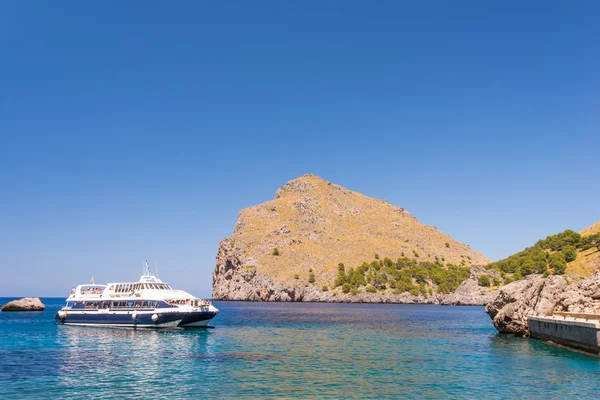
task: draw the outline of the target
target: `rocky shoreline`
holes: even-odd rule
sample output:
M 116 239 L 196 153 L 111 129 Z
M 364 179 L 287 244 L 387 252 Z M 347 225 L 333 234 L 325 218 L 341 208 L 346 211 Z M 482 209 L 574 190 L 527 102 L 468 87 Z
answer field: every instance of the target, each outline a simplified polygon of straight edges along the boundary
M 600 271 L 591 278 L 582 280 L 570 285 L 564 276 L 550 276 L 546 278 L 540 275 L 530 275 L 524 280 L 511 283 L 500 289 L 498 295 L 486 305 L 485 311 L 491 318 L 496 329 L 501 333 L 508 333 L 525 336 L 529 336 L 528 317 L 535 316 L 550 316 L 554 313 L 561 312 L 592 314 L 600 314 Z
M 245 301 L 296 302 L 355 303 L 429 304 L 448 305 L 462 305 L 483 306 L 492 300 L 497 294 L 499 290 L 491 290 L 478 285 L 478 278 L 482 273 L 491 273 L 482 267 L 472 267 L 471 277 L 462 283 L 453 294 L 434 294 L 426 297 L 422 295 L 394 294 L 369 293 L 362 291 L 355 295 L 339 293 L 334 294 L 334 290 L 323 291 L 315 285 L 307 284 L 300 284 L 294 287 L 286 287 L 259 273 L 255 269 L 244 265 L 244 256 L 241 250 L 232 246 L 230 239 L 223 239 L 220 243 L 216 265 L 213 275 L 213 291 L 212 296 L 214 300 Z

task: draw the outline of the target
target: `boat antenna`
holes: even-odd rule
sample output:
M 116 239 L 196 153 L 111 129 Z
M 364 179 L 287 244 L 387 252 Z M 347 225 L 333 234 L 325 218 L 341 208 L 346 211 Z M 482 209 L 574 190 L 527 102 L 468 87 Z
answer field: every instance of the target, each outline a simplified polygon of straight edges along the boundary
M 145 262 L 144 275 L 148 276 L 151 275 L 150 270 L 149 264 L 147 260 Z
M 155 261 L 155 268 L 156 274 L 156 278 L 160 279 L 159 276 L 158 271 L 157 264 Z

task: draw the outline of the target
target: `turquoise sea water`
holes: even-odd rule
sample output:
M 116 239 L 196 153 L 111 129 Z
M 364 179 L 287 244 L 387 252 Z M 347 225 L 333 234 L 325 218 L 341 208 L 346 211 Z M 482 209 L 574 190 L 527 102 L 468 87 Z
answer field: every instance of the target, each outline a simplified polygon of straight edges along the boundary
M 422 305 L 381 305 L 215 302 L 221 312 L 213 321 L 214 329 L 179 331 L 156 331 L 102 328 L 56 326 L 53 321 L 54 314 L 63 303 L 62 299 L 43 299 L 48 308 L 42 313 L 0 313 L 0 397 L 5 398 L 173 398 L 287 398 L 294 397 L 369 398 L 570 398 L 575 396 L 594 398 L 600 397 L 600 360 L 535 341 L 497 334 L 482 307 L 449 307 Z

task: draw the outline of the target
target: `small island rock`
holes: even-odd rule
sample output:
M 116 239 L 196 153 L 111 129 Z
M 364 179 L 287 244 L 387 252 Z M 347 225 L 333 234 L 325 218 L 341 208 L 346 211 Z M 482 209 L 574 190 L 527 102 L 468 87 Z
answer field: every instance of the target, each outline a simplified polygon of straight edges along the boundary
M 46 307 L 39 298 L 22 298 L 22 299 L 9 302 L 5 304 L 1 307 L 1 311 L 43 311 Z

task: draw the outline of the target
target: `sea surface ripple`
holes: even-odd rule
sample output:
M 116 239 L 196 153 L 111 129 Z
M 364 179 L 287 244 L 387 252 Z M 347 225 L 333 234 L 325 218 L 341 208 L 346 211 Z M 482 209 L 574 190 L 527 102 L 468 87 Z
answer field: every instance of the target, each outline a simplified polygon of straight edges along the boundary
M 482 307 L 448 307 L 425 305 L 389 305 L 215 302 L 221 312 L 213 321 L 214 329 L 161 331 L 60 326 L 54 325 L 53 316 L 63 303 L 62 299 L 42 299 L 49 308 L 41 313 L 0 313 L 0 397 L 5 398 L 83 398 L 106 399 L 133 398 L 384 398 L 594 398 L 599 396 L 600 360 L 596 358 L 554 347 L 538 341 L 497 334 Z M 1 304 L 12 299 L 0 299 Z

